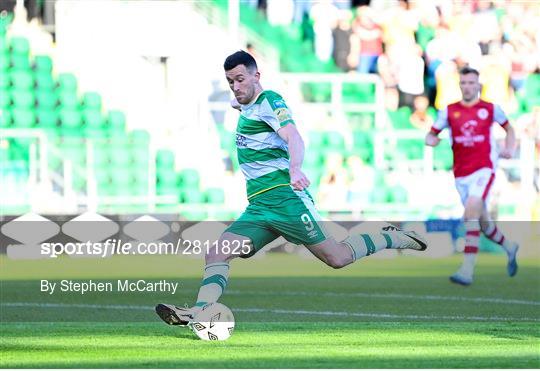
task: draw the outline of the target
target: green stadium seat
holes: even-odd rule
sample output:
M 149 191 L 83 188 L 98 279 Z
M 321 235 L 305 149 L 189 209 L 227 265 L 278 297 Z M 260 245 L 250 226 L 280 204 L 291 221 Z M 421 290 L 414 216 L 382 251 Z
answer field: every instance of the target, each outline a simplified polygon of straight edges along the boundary
M 394 203 L 407 203 L 408 199 L 408 193 L 406 189 L 402 186 L 399 185 L 394 187 L 389 190 L 389 200 L 387 201 Z
M 125 132 L 125 127 L 126 119 L 124 113 L 120 111 L 109 111 L 109 112 L 107 120 L 109 128 L 112 131 L 121 132 Z
M 404 158 L 411 160 L 415 160 L 422 159 L 424 154 L 424 144 L 423 140 L 417 139 L 399 139 L 397 143 L 397 151 L 403 154 Z
M 147 167 L 149 162 L 149 152 L 148 147 L 146 147 L 132 146 L 131 151 L 131 162 L 138 168 Z
M 156 174 L 157 178 L 157 185 L 163 187 L 171 186 L 175 186 L 176 184 L 176 174 L 173 169 L 167 169 L 161 168 L 157 170 Z
M 110 177 L 109 172 L 107 167 L 95 167 L 94 174 L 96 182 L 98 188 L 104 188 L 110 184 Z
M 9 54 L 6 52 L 4 52 L 0 51 L 0 71 L 2 74 L 7 73 L 7 71 L 10 66 L 10 61 Z
M 62 108 L 71 109 L 78 109 L 80 103 L 77 94 L 71 91 L 61 91 L 59 95 L 59 101 L 60 105 Z
M 37 127 L 42 128 L 56 128 L 58 125 L 59 120 L 59 116 L 57 112 L 55 110 L 45 109 L 39 109 L 36 111 L 37 121 Z
M 129 186 L 129 190 L 132 195 L 136 196 L 140 196 L 147 195 L 148 193 L 148 184 L 146 183 L 140 182 L 134 181 L 136 182 L 132 182 Z
M 525 90 L 524 98 L 525 96 L 525 102 L 529 110 L 532 110 L 532 107 L 540 106 L 540 74 L 530 74 L 527 79 L 525 83 L 525 87 L 524 92 Z
M 308 135 L 309 145 L 313 148 L 320 148 L 324 143 L 324 134 L 318 131 L 310 131 Z
M 86 178 L 79 176 L 76 174 L 74 174 L 72 181 L 73 181 L 72 185 L 73 189 L 77 192 L 83 192 L 87 189 L 87 185 Z
M 77 82 L 76 78 L 73 74 L 69 73 L 62 73 L 58 75 L 58 82 L 60 91 L 64 92 L 67 91 L 74 93 L 78 92 L 77 91 Z
M 179 172 L 179 180 L 182 187 L 187 188 L 193 188 L 197 189 L 199 188 L 200 180 L 200 176 L 197 170 L 195 169 L 185 169 Z
M 22 37 L 12 37 L 11 40 L 10 45 L 10 49 L 13 54 L 24 54 L 28 55 L 29 53 L 30 47 L 29 43 L 27 39 Z
M 110 150 L 110 156 L 109 160 L 113 166 L 126 166 L 130 163 L 131 159 L 129 151 L 127 146 L 113 146 Z
M 371 134 L 371 133 L 366 132 L 362 131 L 355 131 L 352 133 L 353 137 L 353 147 L 356 148 L 367 148 L 371 150 L 373 149 L 373 138 Z
M 109 143 L 111 147 L 119 147 L 128 148 L 130 144 L 129 139 L 129 137 L 124 133 L 118 133 L 117 132 L 115 136 L 113 132 L 109 139 Z
M 203 203 L 205 199 L 205 196 L 203 192 L 201 192 L 197 189 L 184 189 L 182 193 L 182 201 L 185 203 Z
M 97 168 L 104 168 L 108 167 L 110 155 L 109 157 L 108 147 L 105 145 L 107 144 L 94 143 L 93 148 L 92 146 L 93 153 L 92 153 L 94 165 Z
M 148 131 L 140 129 L 130 131 L 129 135 L 130 141 L 133 145 L 138 146 L 146 146 L 149 144 L 150 138 Z
M 82 114 L 83 116 L 83 120 L 86 125 L 87 128 L 91 128 L 98 129 L 102 128 L 104 123 L 104 118 L 101 113 L 101 111 L 93 109 L 85 109 Z
M 34 86 L 34 80 L 32 72 L 20 70 L 16 70 L 11 73 L 11 83 L 15 89 L 32 89 Z
M 0 53 L 7 54 L 9 53 L 9 46 L 7 40 L 7 39 L 5 36 L 5 30 L 2 26 L 2 17 L 0 17 Z
M 31 71 L 31 63 L 29 58 L 28 55 L 14 54 L 12 54 L 10 58 L 10 65 L 13 70 L 30 71 Z
M 29 109 L 33 108 L 35 105 L 35 98 L 32 90 L 12 90 L 11 95 L 12 99 L 14 108 L 18 108 Z
M 2 72 L 1 74 L 0 72 L 0 89 L 5 89 L 9 88 L 10 84 L 10 77 L 8 73 L 6 73 Z
M 58 98 L 56 94 L 53 90 L 37 90 L 36 95 L 36 100 L 38 108 L 43 109 L 49 109 L 51 110 L 56 108 L 58 102 Z
M 12 114 L 11 110 L 7 109 L 4 109 L 0 108 L 0 128 L 9 128 L 12 122 Z
M 83 105 L 87 108 L 95 110 L 101 110 L 102 105 L 102 101 L 101 97 L 98 93 L 92 92 L 86 92 L 88 93 L 83 94 Z
M 325 133 L 324 139 L 325 147 L 332 149 L 341 149 L 345 147 L 345 144 L 343 136 L 338 132 L 334 132 L 333 131 Z
M 81 126 L 82 120 L 81 114 L 78 110 L 70 109 L 61 109 L 59 114 L 61 127 L 62 126 L 68 128 L 78 128 Z
M 39 89 L 46 90 L 53 90 L 56 86 L 56 84 L 51 74 L 47 72 L 39 71 L 37 71 L 35 75 L 35 81 L 36 85 Z
M 406 107 L 401 107 L 395 111 L 387 111 L 393 127 L 397 129 L 414 129 L 414 127 L 410 124 L 410 120 L 411 110 L 410 108 L 405 106 Z
M 436 170 L 451 170 L 453 163 L 453 153 L 449 143 L 446 141 L 440 143 L 437 147 L 434 148 L 433 153 L 433 165 Z
M 33 110 L 25 109 L 13 109 L 12 113 L 13 115 L 13 126 L 16 128 L 30 128 L 34 126 L 36 121 L 35 114 Z
M 5 109 L 11 105 L 11 98 L 10 91 L 7 89 L 0 88 L 0 109 Z
M 67 146 L 62 149 L 62 152 L 65 158 L 71 160 L 72 164 L 78 167 L 85 167 L 86 161 L 86 152 L 85 147 L 82 143 L 78 146 Z
M 175 163 L 175 157 L 173 152 L 169 150 L 158 150 L 156 154 L 156 165 L 158 168 L 169 169 L 174 169 Z
M 221 188 L 210 188 L 206 190 L 206 202 L 213 204 L 220 204 L 224 203 L 225 199 L 225 194 L 223 189 Z
M 125 168 L 118 168 L 113 172 L 111 172 L 111 180 L 113 184 L 117 187 L 128 188 L 132 181 L 132 175 L 130 170 Z
M 44 72 L 50 74 L 52 73 L 52 66 L 53 68 L 52 60 L 49 56 L 43 55 L 38 55 L 40 56 L 35 56 L 34 61 L 34 69 L 37 71 Z
M 377 187 L 373 187 L 375 188 L 371 191 L 369 199 L 371 203 L 386 203 L 388 202 L 390 198 L 389 191 L 385 186 L 379 186 Z

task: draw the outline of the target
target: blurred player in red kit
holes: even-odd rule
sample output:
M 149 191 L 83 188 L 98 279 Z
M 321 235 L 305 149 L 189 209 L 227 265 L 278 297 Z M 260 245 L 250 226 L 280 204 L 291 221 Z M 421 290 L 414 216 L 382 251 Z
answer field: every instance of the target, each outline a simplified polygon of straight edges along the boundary
M 445 128 L 449 128 L 454 158 L 453 168 L 455 179 L 455 184 L 465 209 L 464 214 L 466 237 L 463 263 L 456 273 L 449 278 L 452 282 L 466 286 L 472 283 L 481 232 L 489 239 L 500 245 L 506 252 L 508 257 L 507 272 L 512 278 L 517 272 L 516 255 L 519 247 L 517 243 L 508 240 L 489 218 L 487 207 L 495 175 L 496 164 L 498 157 L 507 159 L 512 157 L 515 147 L 515 133 L 505 114 L 499 106 L 479 99 L 481 88 L 478 71 L 466 66 L 460 72 L 460 87 L 462 94 L 462 100 L 452 104 L 441 110 L 425 140 L 426 145 L 436 147 L 440 141 L 438 134 Z M 504 147 L 498 151 L 492 131 L 494 123 L 500 125 L 506 132 Z

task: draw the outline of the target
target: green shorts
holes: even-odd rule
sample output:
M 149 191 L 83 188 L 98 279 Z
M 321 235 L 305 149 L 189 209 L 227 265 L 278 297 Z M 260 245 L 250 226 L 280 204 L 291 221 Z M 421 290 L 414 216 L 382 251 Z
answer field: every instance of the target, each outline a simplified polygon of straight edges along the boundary
M 249 254 L 241 256 L 246 258 L 252 256 L 266 245 L 282 235 L 286 240 L 295 244 L 314 245 L 322 242 L 329 237 L 322 225 L 322 220 L 315 208 L 311 195 L 306 191 L 296 191 L 290 186 L 280 186 L 260 194 L 252 198 L 248 206 L 240 218 L 230 225 L 225 231 L 246 237 L 251 240 L 253 248 Z

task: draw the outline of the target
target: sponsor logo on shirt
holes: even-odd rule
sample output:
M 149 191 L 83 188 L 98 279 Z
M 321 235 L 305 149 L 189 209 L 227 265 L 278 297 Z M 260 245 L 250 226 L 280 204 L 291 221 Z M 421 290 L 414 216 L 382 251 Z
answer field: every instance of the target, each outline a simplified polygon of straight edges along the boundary
M 244 136 L 240 134 L 236 134 L 236 146 L 239 147 L 247 147 L 247 138 Z
M 291 119 L 291 117 L 287 109 L 285 108 L 279 108 L 274 111 L 274 112 L 280 122 L 287 121 L 285 120 Z
M 475 143 L 479 143 L 484 142 L 485 136 L 480 134 L 476 134 L 476 129 L 479 123 L 475 120 L 469 120 L 463 124 L 460 128 L 462 135 L 458 135 L 454 138 L 455 142 L 461 144 L 466 147 L 474 147 Z
M 274 107 L 279 108 L 285 108 L 287 107 L 285 103 L 282 99 L 278 99 L 280 100 L 274 100 L 273 103 Z

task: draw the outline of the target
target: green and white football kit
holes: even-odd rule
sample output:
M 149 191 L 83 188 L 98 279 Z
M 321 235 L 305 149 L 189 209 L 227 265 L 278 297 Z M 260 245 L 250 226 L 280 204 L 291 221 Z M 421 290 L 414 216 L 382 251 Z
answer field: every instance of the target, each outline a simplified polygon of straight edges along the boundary
M 288 107 L 280 95 L 270 90 L 265 90 L 250 104 L 242 106 L 236 133 L 236 143 L 240 168 L 246 179 L 247 194 L 249 205 L 243 214 L 226 231 L 247 237 L 252 241 L 253 249 L 250 254 L 244 257 L 252 256 L 263 247 L 280 236 L 295 244 L 313 245 L 324 241 L 328 236 L 321 223 L 321 218 L 315 208 L 312 197 L 306 190 L 300 191 L 294 189 L 290 184 L 288 146 L 276 131 L 287 125 L 295 125 Z
M 249 205 L 239 219 L 229 226 L 225 231 L 248 238 L 252 244 L 252 250 L 240 257 L 249 258 L 266 245 L 282 235 L 289 242 L 310 246 L 319 244 L 331 237 L 324 230 L 322 219 L 315 208 L 312 197 L 307 190 L 299 191 L 294 189 L 290 183 L 288 145 L 276 132 L 286 125 L 295 125 L 290 112 L 282 97 L 273 91 L 265 90 L 260 93 L 252 103 L 241 106 L 241 114 L 237 125 L 236 142 L 240 167 L 246 179 L 247 194 Z M 184 308 L 168 304 L 158 304 L 155 310 L 162 320 L 171 325 L 187 325 L 192 322 L 198 312 L 207 304 L 217 302 L 227 286 L 230 268 L 228 260 L 206 263 L 202 282 L 195 306 L 191 308 Z M 352 257 L 350 263 L 386 248 L 425 250 L 427 246 L 426 242 L 414 232 L 404 232 L 391 225 L 381 229 L 380 233 L 352 235 L 342 241 L 345 249 L 349 248 Z

